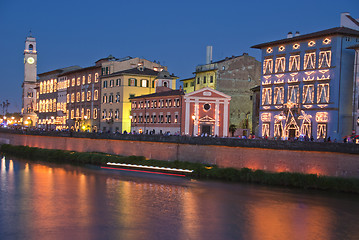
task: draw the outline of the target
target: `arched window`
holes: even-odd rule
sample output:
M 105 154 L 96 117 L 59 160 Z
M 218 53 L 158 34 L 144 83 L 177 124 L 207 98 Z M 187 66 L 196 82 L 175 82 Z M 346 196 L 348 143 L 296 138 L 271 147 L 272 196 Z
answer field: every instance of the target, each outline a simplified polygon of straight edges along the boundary
M 32 51 L 33 51 L 33 45 L 31 43 L 29 46 L 29 50 Z
M 164 87 L 168 87 L 168 83 L 166 82 L 164 82 L 163 85 Z

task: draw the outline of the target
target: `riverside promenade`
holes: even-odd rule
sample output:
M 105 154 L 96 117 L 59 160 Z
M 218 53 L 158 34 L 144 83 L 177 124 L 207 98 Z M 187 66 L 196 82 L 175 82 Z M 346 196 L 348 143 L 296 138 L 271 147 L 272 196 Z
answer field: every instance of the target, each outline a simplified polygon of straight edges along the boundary
M 53 132 L 33 131 L 29 132 L 0 129 L 0 143 L 52 149 L 57 149 L 84 152 L 100 152 L 128 156 L 132 155 L 143 156 L 149 159 L 154 159 L 166 161 L 182 161 L 197 162 L 225 167 L 259 169 L 272 172 L 297 172 L 342 177 L 352 177 L 359 178 L 359 145 L 352 143 L 303 142 L 295 141 L 295 142 L 275 140 L 253 139 L 224 138 L 177 136 L 117 134 L 107 134 L 72 132 Z

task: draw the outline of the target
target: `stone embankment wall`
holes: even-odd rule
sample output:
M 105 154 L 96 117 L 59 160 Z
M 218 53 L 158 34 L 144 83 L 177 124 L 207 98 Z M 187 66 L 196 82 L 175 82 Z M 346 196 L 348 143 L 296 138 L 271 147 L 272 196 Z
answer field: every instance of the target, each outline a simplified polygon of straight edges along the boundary
M 281 149 L 259 148 L 232 146 L 189 144 L 183 143 L 122 140 L 81 138 L 27 135 L 4 133 L 0 133 L 0 143 L 4 143 L 51 149 L 58 149 L 83 152 L 105 152 L 110 154 L 143 156 L 159 160 L 170 161 L 178 160 L 182 161 L 199 162 L 209 164 L 215 164 L 221 167 L 226 167 L 260 169 L 268 171 L 279 172 L 287 171 L 289 172 L 314 173 L 331 176 L 352 177 L 359 178 L 359 155 L 355 154 L 321 151 L 287 150 Z

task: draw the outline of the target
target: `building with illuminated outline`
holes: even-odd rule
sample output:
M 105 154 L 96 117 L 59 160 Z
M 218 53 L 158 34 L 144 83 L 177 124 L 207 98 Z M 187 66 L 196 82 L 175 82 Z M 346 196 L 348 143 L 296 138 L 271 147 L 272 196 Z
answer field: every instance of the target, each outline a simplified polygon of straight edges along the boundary
M 359 43 L 359 23 L 347 13 L 342 13 L 341 18 L 341 27 L 337 27 L 304 35 L 288 33 L 288 38 L 252 46 L 252 48 L 261 49 L 263 67 L 262 71 L 261 84 L 260 114 L 259 125 L 260 136 L 286 139 L 305 135 L 317 139 L 326 138 L 339 139 L 352 133 L 353 77 L 354 52 L 349 47 Z

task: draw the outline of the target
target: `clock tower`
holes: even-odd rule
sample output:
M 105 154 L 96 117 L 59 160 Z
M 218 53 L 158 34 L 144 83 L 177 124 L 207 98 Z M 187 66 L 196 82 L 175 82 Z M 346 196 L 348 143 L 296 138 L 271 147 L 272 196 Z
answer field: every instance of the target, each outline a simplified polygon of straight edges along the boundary
M 35 126 L 37 122 L 37 115 L 35 112 L 36 108 L 37 90 L 36 92 L 37 69 L 37 58 L 36 43 L 36 39 L 32 36 L 31 31 L 25 42 L 24 59 L 24 80 L 22 86 L 23 90 L 22 97 L 22 104 L 23 124 L 27 126 Z

